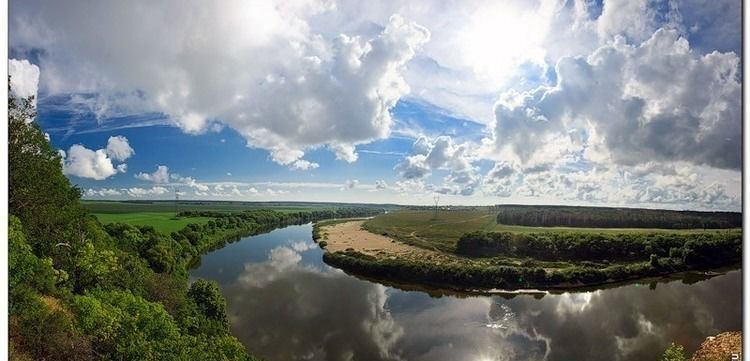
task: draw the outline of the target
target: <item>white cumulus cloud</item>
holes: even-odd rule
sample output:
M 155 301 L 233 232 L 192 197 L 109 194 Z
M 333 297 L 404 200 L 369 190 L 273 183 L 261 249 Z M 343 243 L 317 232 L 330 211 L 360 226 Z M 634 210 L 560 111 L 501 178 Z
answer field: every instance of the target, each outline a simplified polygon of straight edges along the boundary
M 152 173 L 144 173 L 142 172 L 135 175 L 135 179 L 136 178 L 140 180 L 148 181 L 159 184 L 168 183 L 170 179 L 169 168 L 163 165 L 157 165 L 157 169 Z
M 630 165 L 648 161 L 684 161 L 720 168 L 739 169 L 741 143 L 739 57 L 733 53 L 712 53 L 700 56 L 691 52 L 688 42 L 674 30 L 659 29 L 641 45 L 630 45 L 620 36 L 611 44 L 598 49 L 586 57 L 565 57 L 556 66 L 558 81 L 554 86 L 543 86 L 531 91 L 520 93 L 512 91 L 503 94 L 495 109 L 496 120 L 493 126 L 495 144 L 498 149 L 510 149 L 523 163 L 555 160 L 582 150 L 593 161 Z
M 88 188 L 84 193 L 84 196 L 89 197 L 98 197 L 119 196 L 123 193 L 116 189 L 112 188 L 100 188 L 96 189 L 92 188 Z
M 422 181 L 438 170 L 448 171 L 448 175 L 443 178 L 444 184 L 434 188 L 436 192 L 446 194 L 472 195 L 480 185 L 481 179 L 478 173 L 478 168 L 472 164 L 477 159 L 472 153 L 472 146 L 469 142 L 458 144 L 449 136 L 439 136 L 434 139 L 423 137 L 418 138 L 413 145 L 414 154 L 406 157 L 403 161 L 396 165 L 395 169 L 405 180 Z M 412 181 L 411 185 L 418 184 Z
M 72 145 L 67 152 L 60 150 L 63 164 L 63 172 L 68 175 L 98 180 L 102 180 L 110 177 L 118 173 L 125 173 L 127 169 L 126 163 L 122 163 L 116 166 L 113 164 L 113 160 L 125 161 L 133 152 L 131 147 L 127 146 L 130 150 L 126 157 L 123 153 L 115 154 L 111 152 L 109 144 L 112 143 L 112 139 L 117 139 L 116 143 L 128 145 L 126 137 L 119 136 L 117 137 L 111 137 L 106 149 L 91 150 L 82 145 L 78 144 Z M 109 156 L 113 154 L 116 156 Z
M 123 136 L 113 136 L 108 139 L 108 142 L 106 148 L 106 153 L 114 160 L 120 161 L 124 161 L 136 153 L 129 143 L 128 139 Z
M 30 0 L 14 8 L 12 46 L 22 48 L 44 48 L 41 60 L 43 86 L 51 94 L 97 92 L 116 103 L 116 94 L 143 94 L 130 105 L 139 104 L 144 110 L 166 113 L 174 125 L 191 134 L 204 132 L 216 123 L 227 125 L 243 136 L 248 146 L 269 150 L 272 160 L 285 165 L 294 165 L 309 149 L 326 146 L 333 150 L 338 158 L 348 162 L 356 160 L 356 145 L 387 137 L 392 123 L 390 111 L 409 90 L 402 74 L 406 64 L 431 35 L 426 29 L 398 15 L 387 18 L 381 31 L 366 36 L 316 32 L 309 24 L 313 17 L 333 8 L 327 1 L 271 2 L 251 2 L 235 0 L 219 3 L 168 1 L 160 2 L 142 1 L 135 3 L 70 1 L 64 4 Z M 173 19 L 167 28 L 162 21 L 166 18 Z
M 154 186 L 150 188 L 134 187 L 122 189 L 123 192 L 129 196 L 137 198 L 144 197 L 149 197 L 163 195 L 169 192 L 167 188 L 160 186 Z
M 38 92 L 38 85 L 40 73 L 40 68 L 36 65 L 31 63 L 27 60 L 22 60 L 10 59 L 8 62 L 8 74 L 10 77 L 10 91 L 16 96 L 22 98 L 27 98 L 32 96 L 36 97 Z

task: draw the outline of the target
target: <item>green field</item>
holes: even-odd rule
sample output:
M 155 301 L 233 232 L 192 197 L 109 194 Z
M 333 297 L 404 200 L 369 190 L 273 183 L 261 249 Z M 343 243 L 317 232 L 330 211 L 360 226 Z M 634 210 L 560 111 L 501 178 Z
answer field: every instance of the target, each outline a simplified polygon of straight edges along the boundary
M 134 225 L 141 225 L 152 226 L 158 231 L 165 234 L 180 230 L 190 223 L 204 224 L 211 219 L 207 217 L 177 217 L 175 210 L 179 212 L 193 210 L 232 212 L 259 209 L 271 209 L 281 212 L 294 212 L 317 209 L 325 209 L 324 206 L 314 204 L 308 205 L 301 205 L 293 204 L 280 206 L 272 203 L 219 202 L 195 202 L 187 201 L 176 204 L 172 201 L 134 202 L 102 201 L 83 201 L 84 206 L 92 212 L 103 224 L 119 222 Z
M 176 217 L 177 212 L 190 211 L 203 211 L 236 212 L 248 210 L 270 209 L 276 211 L 286 213 L 321 210 L 326 210 L 353 206 L 349 204 L 295 202 L 244 202 L 222 201 L 181 201 L 176 204 L 172 201 L 82 201 L 83 205 L 97 217 L 103 224 L 119 222 L 134 225 L 144 225 L 153 226 L 157 231 L 167 234 L 181 229 L 190 223 L 204 224 L 211 219 L 207 217 Z M 357 205 L 364 206 L 380 207 L 384 205 Z
M 496 231 L 523 232 L 528 233 L 545 231 L 603 233 L 609 234 L 630 232 L 649 233 L 659 232 L 672 233 L 725 232 L 725 230 L 633 228 L 590 228 L 556 227 L 533 227 L 496 224 L 496 213 L 490 208 L 472 208 L 474 209 L 440 210 L 436 215 L 434 211 L 422 210 L 409 210 L 395 211 L 380 215 L 366 222 L 364 226 L 368 231 L 379 234 L 386 234 L 409 244 L 425 248 L 451 252 L 455 251 L 455 245 L 460 236 L 468 232 L 481 231 L 491 232 Z
M 207 217 L 176 217 L 174 212 L 130 212 L 128 213 L 94 213 L 101 223 L 105 224 L 110 223 L 124 223 L 134 225 L 138 225 L 153 226 L 158 232 L 166 234 L 180 230 L 190 223 L 202 224 L 207 222 L 211 219 Z

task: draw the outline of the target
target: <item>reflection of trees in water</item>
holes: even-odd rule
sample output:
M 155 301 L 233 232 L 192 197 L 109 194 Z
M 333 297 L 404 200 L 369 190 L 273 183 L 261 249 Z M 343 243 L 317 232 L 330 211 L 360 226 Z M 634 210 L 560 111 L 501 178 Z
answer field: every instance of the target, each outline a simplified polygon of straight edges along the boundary
M 317 268 L 304 266 L 299 263 L 301 257 L 298 250 L 303 252 L 310 248 L 297 245 L 293 247 L 277 247 L 270 251 L 268 262 L 248 264 L 235 282 L 223 289 L 228 301 L 233 333 L 253 352 L 272 360 L 335 360 L 362 359 L 364 355 L 371 360 L 399 360 L 390 350 L 402 333 L 384 306 L 387 298 L 384 286 L 358 281 L 334 270 L 323 271 Z
M 253 351 L 272 360 L 341 360 L 350 359 L 389 360 L 400 359 L 419 360 L 493 359 L 502 360 L 639 360 L 656 358 L 669 342 L 676 341 L 694 349 L 706 335 L 740 327 L 741 295 L 740 272 L 735 272 L 691 285 L 680 282 L 663 283 L 651 290 L 648 284 L 624 286 L 591 292 L 551 294 L 539 299 L 524 295 L 506 299 L 502 297 L 449 297 L 433 298 L 422 292 L 387 291 L 384 286 L 350 277 L 339 271 L 306 266 L 300 263 L 300 253 L 308 251 L 304 244 L 272 249 L 266 262 L 247 264 L 235 282 L 225 287 L 234 333 Z
M 462 298 L 481 296 L 495 296 L 510 299 L 520 296 L 528 296 L 539 299 L 549 294 L 585 293 L 600 290 L 610 289 L 634 285 L 648 284 L 651 289 L 655 289 L 661 283 L 681 282 L 685 284 L 693 284 L 736 270 L 735 266 L 707 272 L 697 271 L 689 271 L 655 277 L 647 277 L 600 284 L 558 289 L 542 290 L 514 290 L 510 291 L 479 289 L 465 289 L 441 287 L 416 283 L 411 283 L 380 277 L 365 276 L 349 270 L 343 270 L 347 274 L 360 279 L 381 284 L 404 291 L 417 291 L 425 293 L 435 298 L 447 296 Z

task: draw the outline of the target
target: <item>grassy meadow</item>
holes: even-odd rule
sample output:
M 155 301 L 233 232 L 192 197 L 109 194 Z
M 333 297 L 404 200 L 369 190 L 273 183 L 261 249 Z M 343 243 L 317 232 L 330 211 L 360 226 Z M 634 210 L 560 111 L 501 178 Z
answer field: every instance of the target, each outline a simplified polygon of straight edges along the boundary
M 320 203 L 294 202 L 244 202 L 222 201 L 181 201 L 177 204 L 173 201 L 82 201 L 83 205 L 97 217 L 103 224 L 119 222 L 134 225 L 143 225 L 152 226 L 158 231 L 165 234 L 180 230 L 190 223 L 203 224 L 207 223 L 211 218 L 207 217 L 177 217 L 178 212 L 190 211 L 240 212 L 250 210 L 268 209 L 284 213 L 329 210 L 351 205 Z
M 105 224 L 112 223 L 124 223 L 132 225 L 140 225 L 153 226 L 159 233 L 168 234 L 180 230 L 190 223 L 203 224 L 209 221 L 212 218 L 204 217 L 177 217 L 174 212 L 128 212 L 126 213 L 94 213 L 101 223 Z
M 572 227 L 535 227 L 498 224 L 496 220 L 497 211 L 489 207 L 466 208 L 468 209 L 446 210 L 442 209 L 437 212 L 437 217 L 434 210 L 403 210 L 386 213 L 365 222 L 364 228 L 373 233 L 387 235 L 406 243 L 425 248 L 449 252 L 453 252 L 457 241 L 463 234 L 476 231 L 491 232 L 508 232 L 529 233 L 554 231 L 559 232 L 594 233 L 602 234 L 643 233 L 681 233 L 712 232 L 726 232 L 729 230 L 679 229 L 638 228 L 594 228 Z

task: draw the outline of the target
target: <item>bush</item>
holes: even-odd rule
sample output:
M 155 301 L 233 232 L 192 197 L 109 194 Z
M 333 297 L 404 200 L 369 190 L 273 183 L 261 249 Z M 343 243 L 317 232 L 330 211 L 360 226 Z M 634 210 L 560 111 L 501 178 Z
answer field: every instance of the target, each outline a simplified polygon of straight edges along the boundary
M 161 305 L 149 302 L 128 292 L 118 291 L 95 291 L 74 298 L 73 307 L 76 317 L 77 326 L 93 337 L 95 347 L 98 353 L 105 354 L 115 359 L 131 360 L 140 359 L 167 359 L 173 353 L 170 346 L 175 344 L 181 334 L 171 317 Z
M 9 263 L 9 286 L 11 298 L 11 308 L 13 303 L 13 291 L 20 287 L 29 287 L 34 289 L 39 292 L 46 293 L 50 292 L 54 289 L 56 272 L 52 266 L 52 259 L 40 259 L 32 252 L 32 248 L 26 241 L 20 221 L 17 217 L 11 215 L 9 219 L 8 239 Z
M 89 338 L 79 333 L 74 327 L 71 315 L 58 300 L 50 297 L 44 298 L 34 297 L 29 299 L 22 309 L 18 310 L 16 316 L 9 325 L 11 338 L 17 342 L 18 346 L 36 360 L 94 360 L 94 355 Z
M 216 282 L 199 279 L 192 283 L 188 291 L 187 295 L 197 306 L 200 312 L 209 319 L 228 324 L 228 319 L 226 313 L 226 302 Z
M 673 343 L 665 350 L 665 351 L 659 361 L 685 361 L 686 359 L 683 346 Z

